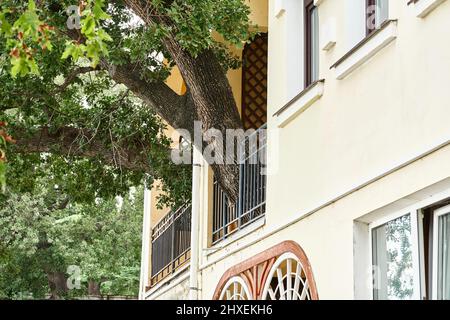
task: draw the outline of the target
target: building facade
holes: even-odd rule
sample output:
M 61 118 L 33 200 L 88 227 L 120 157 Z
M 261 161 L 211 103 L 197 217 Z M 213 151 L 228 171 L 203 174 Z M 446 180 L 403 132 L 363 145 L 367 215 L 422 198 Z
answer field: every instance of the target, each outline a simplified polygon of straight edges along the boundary
M 240 197 L 237 206 L 229 206 L 226 196 L 215 182 L 212 171 L 203 159 L 199 164 L 198 200 L 179 209 L 165 212 L 155 211 L 153 190 L 146 193 L 143 236 L 143 255 L 140 298 L 146 299 L 300 299 L 450 299 L 450 128 L 448 124 L 450 93 L 450 44 L 446 40 L 450 34 L 450 1 L 436 0 L 249 0 L 253 21 L 259 26 L 260 35 L 242 50 L 243 67 L 228 74 L 246 128 L 258 129 L 258 154 L 265 154 L 255 165 L 246 158 L 240 166 Z

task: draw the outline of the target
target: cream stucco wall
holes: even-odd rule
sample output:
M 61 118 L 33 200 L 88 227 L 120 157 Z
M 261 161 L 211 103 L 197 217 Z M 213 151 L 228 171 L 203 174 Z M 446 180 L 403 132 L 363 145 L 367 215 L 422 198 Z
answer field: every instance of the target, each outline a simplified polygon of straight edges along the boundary
M 322 98 L 283 129 L 278 130 L 279 136 L 278 155 L 279 169 L 277 173 L 268 177 L 268 222 L 273 219 L 287 218 L 349 189 L 368 178 L 382 172 L 388 168 L 450 136 L 450 128 L 447 122 L 449 113 L 446 101 L 450 100 L 450 91 L 446 89 L 450 80 L 450 73 L 443 70 L 450 70 L 450 44 L 445 40 L 450 34 L 448 15 L 450 11 L 450 3 L 445 3 L 425 20 L 417 19 L 402 1 L 391 1 L 391 14 L 398 19 L 398 38 L 369 61 L 344 80 L 336 80 L 330 66 L 346 52 L 340 45 L 345 37 L 342 32 L 338 32 L 336 47 L 329 53 L 322 53 L 320 74 L 325 80 L 325 90 Z M 269 89 L 269 117 L 284 104 L 275 94 L 286 84 L 281 81 L 275 82 L 271 81 Z M 320 7 L 320 18 L 340 13 L 338 1 L 323 1 Z M 273 116 L 269 120 L 269 129 L 276 129 L 275 120 Z M 275 41 L 277 30 L 271 30 L 270 45 Z M 271 67 L 269 77 L 277 73 L 277 68 Z M 276 46 L 271 46 L 271 52 L 283 49 Z M 282 62 L 270 59 L 271 66 Z M 345 20 L 345 16 L 336 16 L 337 21 Z M 282 217 L 276 215 L 271 212 L 284 212 Z M 280 188 L 281 185 L 294 186 L 291 188 Z

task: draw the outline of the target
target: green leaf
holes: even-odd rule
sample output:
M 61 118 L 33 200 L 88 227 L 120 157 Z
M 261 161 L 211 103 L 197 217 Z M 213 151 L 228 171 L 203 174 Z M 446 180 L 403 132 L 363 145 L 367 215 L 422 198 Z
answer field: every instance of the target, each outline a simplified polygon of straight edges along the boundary
M 28 65 L 25 58 L 19 57 L 21 58 L 12 58 L 11 63 L 12 64 L 11 73 L 12 77 L 16 79 L 17 75 L 23 76 L 27 74 L 28 72 Z
M 86 18 L 82 20 L 82 27 L 81 32 L 88 37 L 94 35 L 95 28 L 96 24 L 95 19 L 91 16 L 87 16 Z
M 113 41 L 113 40 L 109 34 L 104 30 L 103 29 L 99 29 L 97 33 L 99 38 L 102 40 L 107 41 Z
M 34 1 L 33 0 L 29 0 L 28 6 L 28 10 L 33 11 L 37 10 L 36 9 L 36 5 Z
M 65 60 L 66 59 L 70 57 L 73 53 L 75 49 L 75 45 L 71 43 L 67 44 L 66 43 L 66 47 L 62 55 L 61 59 Z
M 5 191 L 6 185 L 6 163 L 2 161 L 0 161 L 0 188 L 2 193 L 6 192 Z
M 110 16 L 102 9 L 103 3 L 102 1 L 96 1 L 92 11 L 93 14 L 95 19 L 100 20 L 106 20 L 111 19 L 111 16 Z
M 3 13 L 0 13 L 0 34 L 3 33 L 6 37 L 10 37 L 12 34 L 12 27 L 10 23 L 7 20 L 5 16 L 5 12 L 1 12 Z

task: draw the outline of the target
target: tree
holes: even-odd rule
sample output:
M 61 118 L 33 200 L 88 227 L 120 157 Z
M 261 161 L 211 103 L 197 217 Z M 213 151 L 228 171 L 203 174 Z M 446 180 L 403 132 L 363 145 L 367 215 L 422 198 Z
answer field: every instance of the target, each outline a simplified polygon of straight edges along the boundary
M 6 181 L 6 151 L 5 151 L 7 143 L 15 142 L 12 138 L 12 137 L 8 135 L 5 128 L 7 124 L 4 122 L 0 122 L 0 188 L 3 192 L 5 191 Z
M 119 209 L 117 199 L 97 199 L 95 204 L 84 204 L 71 203 L 63 192 L 47 180 L 40 180 L 39 187 L 31 194 L 10 194 L 0 209 L 0 298 L 42 298 L 49 294 L 54 299 L 65 297 L 76 297 L 87 294 L 137 295 L 139 276 L 142 217 L 143 188 L 136 190 L 123 199 L 123 204 Z M 80 288 L 76 286 L 76 277 L 79 270 L 81 278 Z M 75 286 L 67 287 L 67 280 Z
M 21 155 L 10 161 L 10 167 L 17 166 L 17 162 L 30 164 L 43 159 L 35 153 L 50 153 L 49 162 L 56 161 L 67 165 L 74 159 L 88 159 L 80 162 L 93 178 L 89 183 L 96 192 L 102 192 L 104 186 L 128 188 L 127 180 L 136 180 L 148 174 L 163 179 L 170 191 L 185 193 L 178 185 L 170 184 L 178 170 L 167 164 L 168 143 L 164 141 L 155 126 L 154 114 L 173 127 L 187 129 L 193 136 L 194 120 L 202 121 L 204 131 L 215 127 L 225 136 L 226 129 L 238 129 L 242 126 L 234 98 L 225 72 L 240 65 L 238 59 L 231 54 L 229 48 L 235 46 L 240 47 L 252 37 L 248 6 L 241 0 L 137 0 L 109 1 L 107 7 L 103 0 L 88 0 L 79 4 L 81 14 L 80 29 L 68 30 L 66 10 L 71 1 L 30 1 L 2 0 L 0 39 L 0 106 L 11 127 L 11 133 L 18 140 L 13 152 Z M 236 201 L 238 193 L 238 168 L 234 165 L 212 164 L 215 175 L 232 202 Z M 187 86 L 187 92 L 182 96 L 177 95 L 164 82 L 174 66 L 178 67 Z M 204 143 L 216 144 L 214 139 Z

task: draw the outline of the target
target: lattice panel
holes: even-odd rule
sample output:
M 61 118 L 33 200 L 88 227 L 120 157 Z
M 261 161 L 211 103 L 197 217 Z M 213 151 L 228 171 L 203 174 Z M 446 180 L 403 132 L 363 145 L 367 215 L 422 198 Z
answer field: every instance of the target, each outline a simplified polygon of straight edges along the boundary
M 257 129 L 267 122 L 267 72 L 268 50 L 268 40 L 267 33 L 263 33 L 256 37 L 251 43 L 246 45 L 243 52 L 242 85 L 242 118 L 245 129 Z

